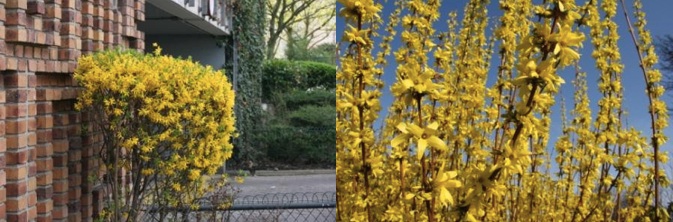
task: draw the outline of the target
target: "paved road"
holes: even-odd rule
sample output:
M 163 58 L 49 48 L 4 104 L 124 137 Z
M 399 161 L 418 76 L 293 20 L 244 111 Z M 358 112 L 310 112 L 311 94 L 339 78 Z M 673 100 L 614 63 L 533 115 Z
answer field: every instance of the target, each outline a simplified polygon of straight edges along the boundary
M 336 179 L 335 174 L 314 174 L 312 175 L 300 175 L 278 176 L 256 176 L 254 177 L 250 176 L 245 178 L 245 182 L 242 184 L 235 184 L 233 185 L 241 190 L 238 196 L 253 195 L 272 193 L 291 193 L 314 192 L 336 192 Z
M 309 203 L 313 201 L 325 201 L 335 197 L 331 195 L 309 194 L 302 194 L 315 192 L 319 193 L 326 192 L 336 192 L 336 178 L 334 173 L 322 174 L 292 175 L 296 172 L 291 173 L 276 173 L 277 176 L 253 176 L 246 177 L 244 184 L 235 184 L 234 186 L 240 189 L 239 197 L 237 201 L 256 201 L 261 200 L 274 202 L 279 201 L 286 204 L 298 201 L 301 203 Z M 223 214 L 223 221 L 238 222 L 311 222 L 315 221 L 322 222 L 335 222 L 336 208 L 310 208 L 308 209 L 268 210 L 229 211 L 228 214 Z M 245 198 L 244 196 L 251 195 L 277 194 L 280 193 L 299 193 L 291 195 L 281 195 L 274 197 L 264 197 L 258 196 Z

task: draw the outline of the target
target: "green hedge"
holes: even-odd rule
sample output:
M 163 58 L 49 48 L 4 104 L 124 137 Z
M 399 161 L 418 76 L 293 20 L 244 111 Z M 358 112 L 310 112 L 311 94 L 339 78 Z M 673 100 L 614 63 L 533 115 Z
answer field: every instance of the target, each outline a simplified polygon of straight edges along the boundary
M 328 106 L 335 106 L 336 96 L 334 90 L 330 90 L 318 89 L 319 90 L 308 91 L 304 91 L 296 90 L 286 94 L 284 94 L 282 99 L 284 100 L 286 108 L 289 110 L 294 110 L 298 109 L 303 106 L 309 105 Z
M 282 124 L 274 124 L 269 127 L 265 134 L 264 140 L 269 144 L 273 144 L 267 147 L 267 158 L 273 161 L 282 162 L 290 164 L 320 164 L 331 165 L 335 164 L 336 141 L 335 132 L 335 128 L 317 128 L 295 127 Z
M 284 93 L 289 92 L 295 89 L 303 90 L 316 87 L 320 87 L 328 89 L 334 89 L 336 85 L 336 67 L 332 65 L 322 63 L 302 61 L 274 60 L 269 60 L 264 62 L 262 68 L 263 72 L 262 85 L 262 92 L 264 100 L 270 100 L 273 94 Z

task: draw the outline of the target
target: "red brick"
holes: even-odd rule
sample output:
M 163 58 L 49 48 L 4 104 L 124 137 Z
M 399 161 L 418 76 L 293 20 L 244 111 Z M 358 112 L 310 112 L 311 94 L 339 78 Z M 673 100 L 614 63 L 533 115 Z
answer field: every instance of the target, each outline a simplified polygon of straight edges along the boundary
M 17 27 L 13 26 L 13 27 L 6 28 L 6 32 L 5 40 L 9 42 L 28 42 L 28 30 L 22 27 Z
M 10 197 L 16 197 L 21 196 L 25 194 L 27 190 L 27 180 L 18 180 L 20 181 L 15 181 L 8 183 L 5 187 L 7 192 L 7 196 Z
M 10 9 L 27 9 L 27 0 L 7 0 L 6 3 L 5 8 Z
M 7 134 L 18 134 L 25 133 L 27 130 L 27 121 L 24 119 L 10 119 L 12 120 L 7 120 L 5 121 L 6 131 Z
M 20 71 L 27 71 L 27 59 L 18 59 L 18 65 L 17 70 Z
M 67 115 L 63 114 L 53 115 L 54 126 L 64 126 L 69 125 L 69 118 Z
M 37 136 L 37 142 L 41 143 L 36 145 L 37 152 L 37 156 L 48 156 L 52 154 L 53 152 L 52 144 L 48 142 L 52 142 L 51 129 L 45 129 L 43 130 L 37 130 L 36 134 Z
M 37 134 L 35 133 L 28 133 L 27 145 L 29 146 L 33 146 L 36 145 L 37 141 Z
M 50 47 L 49 50 L 49 59 L 54 60 L 58 58 L 58 48 L 56 47 Z
M 51 102 L 46 102 L 44 103 L 37 103 L 36 105 L 37 113 L 40 114 L 48 114 L 53 112 L 52 106 Z M 53 120 L 53 117 L 52 118 Z
M 0 214 L 4 214 L 4 209 L 5 211 L 4 206 L 5 206 L 4 203 L 6 200 L 6 189 L 4 187 L 0 187 L 0 204 L 3 208 L 2 209 L 3 212 L 0 212 Z M 0 218 L 4 218 L 5 217 L 1 217 L 0 215 Z
M 69 185 L 72 187 L 78 187 L 74 189 L 72 189 L 72 188 L 68 190 L 68 196 L 70 200 L 79 200 L 81 195 L 81 190 L 79 189 L 78 188 L 80 184 L 81 183 L 71 183 L 72 181 L 76 181 L 79 179 L 73 179 L 69 181 Z M 74 178 L 79 178 L 79 176 L 74 176 Z M 70 176 L 73 177 L 73 175 Z
M 4 136 L 6 133 L 6 125 L 4 121 L 0 121 L 0 136 Z M 2 137 L 3 139 L 5 138 L 3 137 Z
M 6 118 L 17 118 L 24 117 L 27 115 L 28 111 L 28 106 L 24 104 L 6 104 L 5 106 Z
M 35 164 L 34 161 L 36 160 L 37 156 L 37 152 L 34 147 L 35 146 L 30 146 L 28 150 L 28 163 L 33 165 Z
M 20 88 L 27 87 L 28 85 L 28 75 L 20 74 L 19 74 L 15 72 L 14 74 L 4 75 L 3 76 L 5 83 L 5 87 L 12 88 Z
M 28 220 L 30 221 L 34 221 L 37 217 L 37 209 L 33 206 L 35 206 L 34 195 L 29 198 L 29 203 L 33 203 L 32 204 L 30 208 L 28 208 Z
M 35 161 L 37 166 L 37 171 L 39 172 L 50 171 L 53 167 L 53 163 L 51 158 L 40 158 L 42 159 L 38 159 Z
M 27 149 L 23 149 L 23 150 L 7 152 L 5 153 L 6 163 L 6 164 L 11 165 L 23 164 L 27 162 L 28 160 L 28 151 Z
M 27 75 L 27 77 L 28 87 L 32 88 L 36 87 L 36 75 Z M 34 95 L 33 95 L 32 99 L 33 97 L 33 101 L 34 99 Z M 34 89 L 32 89 L 30 90 L 34 91 Z
M 5 11 L 6 15 L 5 25 L 8 26 L 26 26 L 28 25 L 28 21 L 27 16 L 25 11 L 20 9 L 9 9 Z
M 0 9 L 0 21 L 5 21 L 6 19 L 6 11 L 4 7 L 3 7 L 1 8 Z M 5 1 L 3 0 L 4 1 L 0 1 L 0 3 L 5 3 Z
M 54 204 L 54 208 L 52 211 L 52 216 L 54 220 L 63 220 L 67 218 L 68 216 L 68 210 L 66 206 L 57 206 L 56 201 Z
M 37 128 L 39 129 L 52 128 L 53 126 L 53 117 L 49 115 L 44 115 L 46 116 L 38 116 L 36 117 L 37 121 Z
M 10 209 L 10 205 L 9 204 L 5 204 L 7 205 L 7 220 L 10 221 L 19 221 L 23 222 L 24 221 L 28 221 L 28 212 L 26 211 L 14 212 Z
M 60 153 L 67 152 L 69 147 L 69 142 L 66 140 L 55 140 L 52 142 L 53 146 L 53 151 L 56 153 Z
M 37 207 L 38 214 L 45 213 L 50 213 L 53 208 L 53 203 L 52 201 L 48 199 L 49 200 L 45 200 L 37 202 L 36 209 Z M 38 217 L 39 219 L 39 216 Z
M 0 193 L 0 203 L 4 202 L 5 201 L 6 193 L 6 189 L 5 191 L 4 187 L 6 184 L 6 180 L 7 180 L 6 176 L 6 172 L 3 170 L 4 171 L 0 171 L 0 188 L 2 188 L 2 193 Z M 4 169 L 4 166 L 3 167 Z
M 67 137 L 67 129 L 64 127 L 56 127 L 52 129 L 52 138 L 56 140 L 62 139 L 66 139 Z
M 28 163 L 28 175 L 29 179 L 34 179 L 34 178 L 37 173 L 36 166 L 35 162 L 31 162 L 30 158 Z M 34 187 L 33 188 L 34 190 Z
M 58 196 L 62 193 L 64 193 L 68 191 L 68 185 L 67 180 L 61 180 L 63 179 L 57 180 L 55 179 L 58 178 L 55 172 L 59 170 L 55 170 L 54 176 L 55 180 L 53 182 L 52 187 L 53 185 L 53 189 L 54 195 L 53 196 L 57 204 L 58 203 L 61 201 L 57 201 L 56 198 Z M 65 198 L 66 200 L 65 195 L 67 195 L 68 194 L 64 194 L 64 200 Z M 67 169 L 65 169 L 66 171 L 67 174 Z
M 2 137 L 0 137 L 0 152 L 5 152 L 7 150 L 6 143 L 6 138 Z M 5 166 L 0 166 L 0 167 L 4 167 Z
M 40 72 L 45 72 L 46 70 L 46 62 L 43 60 L 39 60 L 37 66 L 37 71 Z
M 33 116 L 37 115 L 37 105 L 34 103 L 29 103 L 28 106 L 28 115 L 32 117 Z M 35 90 L 31 90 L 33 89 L 29 90 L 29 101 L 31 101 L 30 95 L 31 96 L 33 96 L 32 98 L 34 102 L 34 91 Z M 31 129 L 29 124 L 29 130 Z
M 47 18 L 55 18 L 60 19 L 62 16 L 61 9 L 60 5 L 56 4 L 47 4 L 45 7 Z
M 45 11 L 45 7 L 44 2 L 40 1 L 29 1 L 27 4 L 27 13 L 30 14 L 44 14 L 46 10 Z
M 50 164 L 48 167 L 48 171 L 44 172 L 42 172 L 36 175 L 36 179 L 38 186 L 43 186 L 47 185 L 51 185 L 53 181 L 52 172 L 51 173 L 52 168 Z M 40 187 L 37 187 L 39 188 L 36 190 L 40 190 Z
M 47 128 L 49 129 L 39 129 L 36 131 L 37 141 L 38 144 L 49 144 L 50 141 L 51 143 L 52 137 L 52 132 L 51 128 Z
M 38 88 L 40 89 L 36 89 L 36 101 L 47 101 L 47 93 L 49 89 L 43 88 Z M 38 113 L 39 111 L 39 106 L 38 108 Z
M 36 190 L 36 194 L 38 198 L 38 200 L 45 199 L 51 199 L 53 195 L 53 189 L 51 185 L 51 180 L 49 180 L 49 186 L 39 187 Z M 49 178 L 51 178 L 50 176 Z
M 53 155 L 52 157 L 55 169 L 58 168 L 64 168 L 68 166 L 68 155 L 62 154 L 60 155 Z M 62 179 L 64 178 L 57 177 L 55 177 L 59 175 L 54 174 L 54 179 Z
M 77 10 L 69 9 L 62 9 L 62 16 L 61 21 L 63 22 L 67 22 L 80 23 L 81 21 L 81 14 L 76 11 Z
M 39 211 L 36 220 L 38 222 L 49 222 L 53 221 L 53 218 L 51 213 L 50 213 L 51 211 L 45 214 L 40 214 Z
M 24 57 L 29 58 L 33 58 L 34 48 L 31 46 L 25 46 L 23 51 L 24 53 Z
M 28 167 L 27 165 L 24 165 L 20 166 L 8 166 L 5 168 L 6 176 L 7 180 L 17 180 L 26 178 L 28 174 Z
M 29 71 L 33 72 L 38 71 L 37 61 L 33 59 L 29 60 L 28 61 L 28 71 Z
M 14 150 L 22 148 L 27 146 L 28 142 L 28 135 L 26 134 L 21 134 L 17 135 L 7 135 L 6 138 L 7 139 L 6 141 L 8 150 Z
M 78 8 L 78 6 L 81 7 L 81 1 L 77 0 L 62 0 L 62 7 L 65 8 Z
M 34 177 L 29 177 L 27 180 L 27 190 L 28 192 L 31 196 L 35 196 L 34 190 L 35 191 L 37 187 L 37 181 L 36 177 L 32 176 Z M 30 206 L 35 205 L 35 202 L 30 202 L 29 200 L 29 204 L 32 205 Z

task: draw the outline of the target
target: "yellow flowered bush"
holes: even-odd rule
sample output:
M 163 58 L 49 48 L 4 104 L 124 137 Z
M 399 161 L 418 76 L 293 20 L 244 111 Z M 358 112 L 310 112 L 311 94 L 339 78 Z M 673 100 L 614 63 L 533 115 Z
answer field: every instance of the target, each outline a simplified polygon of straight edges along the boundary
M 144 54 L 133 51 L 109 50 L 80 57 L 74 76 L 83 89 L 78 98 L 76 108 L 89 113 L 93 122 L 103 135 L 104 145 L 101 157 L 106 166 L 106 176 L 113 189 L 113 207 L 124 213 L 126 219 L 134 221 L 142 204 L 150 203 L 165 206 L 181 206 L 194 207 L 197 200 L 218 185 L 222 185 L 224 180 L 208 180 L 232 155 L 232 137 L 235 133 L 234 120 L 234 93 L 231 85 L 223 72 L 214 70 L 190 60 L 179 59 L 161 54 L 161 49 L 155 45 L 156 49 L 153 54 Z M 129 175 L 125 188 L 118 175 Z M 121 214 L 113 215 L 112 221 L 120 221 Z
M 661 166 L 669 156 L 660 150 L 666 139 L 662 129 L 668 126 L 666 106 L 660 98 L 665 89 L 660 85 L 661 75 L 653 66 L 656 60 L 639 0 L 634 0 L 635 26 L 627 22 L 637 48 L 649 104 L 650 130 L 641 132 L 626 125 L 626 113 L 622 105 L 624 95 L 622 75 L 624 70 L 621 59 L 616 21 L 618 0 L 587 1 L 563 0 L 536 1 L 524 0 L 502 0 L 497 3 L 503 12 L 493 33 L 488 30 L 487 0 L 468 0 L 459 22 L 456 12 L 449 12 L 448 32 L 436 31 L 442 0 L 418 0 L 396 1 L 390 17 L 384 31 L 380 31 L 383 6 L 372 0 L 339 0 L 344 21 L 343 45 L 337 77 L 337 221 L 667 221 L 668 216 L 662 208 L 659 187 L 667 187 L 669 183 Z M 553 105 L 563 101 L 558 94 L 566 82 L 574 85 L 574 97 L 570 113 L 562 102 L 562 122 L 552 122 Z M 600 79 L 595 87 L 600 94 L 595 111 L 590 108 L 588 75 Z M 586 73 L 579 65 L 579 59 L 594 59 L 596 73 Z M 390 107 L 381 107 L 379 99 L 385 90 L 390 90 L 393 100 Z M 549 144 L 554 126 L 562 131 L 554 144 Z M 380 127 L 376 123 L 382 108 L 389 109 Z M 593 45 L 591 55 L 580 55 L 580 48 Z M 384 74 L 384 68 L 393 58 L 396 66 Z M 396 80 L 384 88 L 383 75 Z M 500 59 L 495 65 L 490 62 L 493 55 Z M 494 84 L 489 86 L 486 79 L 494 77 Z M 400 42 L 398 48 L 392 48 L 391 42 Z

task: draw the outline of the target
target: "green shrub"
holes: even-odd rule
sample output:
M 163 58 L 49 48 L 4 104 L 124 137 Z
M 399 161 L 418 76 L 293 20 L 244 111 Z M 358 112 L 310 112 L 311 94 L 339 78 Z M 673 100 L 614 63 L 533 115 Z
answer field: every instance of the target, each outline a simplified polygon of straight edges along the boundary
M 319 106 L 309 105 L 307 106 L 303 106 L 297 110 L 290 113 L 288 118 L 293 126 L 302 127 L 328 127 L 335 128 L 335 115 L 336 111 L 334 106 Z
M 268 127 L 264 140 L 268 144 L 267 151 L 267 158 L 273 161 L 280 162 L 298 164 L 309 164 L 324 163 L 332 166 L 335 162 L 335 137 L 335 128 L 323 128 L 301 127 L 296 127 L 283 124 L 275 124 Z
M 268 125 L 261 131 L 257 133 L 257 137 L 266 148 L 266 157 L 272 161 L 295 164 L 335 163 L 335 112 L 335 86 L 336 70 L 333 65 L 314 62 L 277 60 L 265 61 L 263 68 L 263 100 L 270 101 L 274 109 L 273 115 L 268 117 Z
M 302 77 L 297 77 L 299 72 L 292 62 L 285 60 L 269 60 L 263 63 L 262 69 L 263 73 L 262 82 L 262 92 L 264 100 L 270 100 L 273 94 L 280 92 L 285 92 L 289 91 L 298 85 Z
M 336 68 L 335 66 L 322 63 L 301 61 L 275 60 L 268 60 L 263 65 L 262 92 L 264 100 L 271 100 L 273 94 L 285 93 L 294 90 L 303 90 L 320 87 L 328 89 L 334 89 L 336 85 Z
M 287 109 L 291 110 L 295 110 L 303 106 L 309 105 L 328 106 L 335 106 L 336 96 L 335 92 L 332 90 L 317 89 L 317 90 L 308 91 L 304 91 L 296 90 L 286 94 L 281 98 L 284 102 Z
M 334 89 L 336 86 L 336 66 L 323 63 L 316 62 L 302 61 L 298 61 L 294 62 L 300 67 L 300 72 L 305 73 L 305 83 L 308 85 L 305 85 L 306 88 L 321 87 L 328 89 Z

